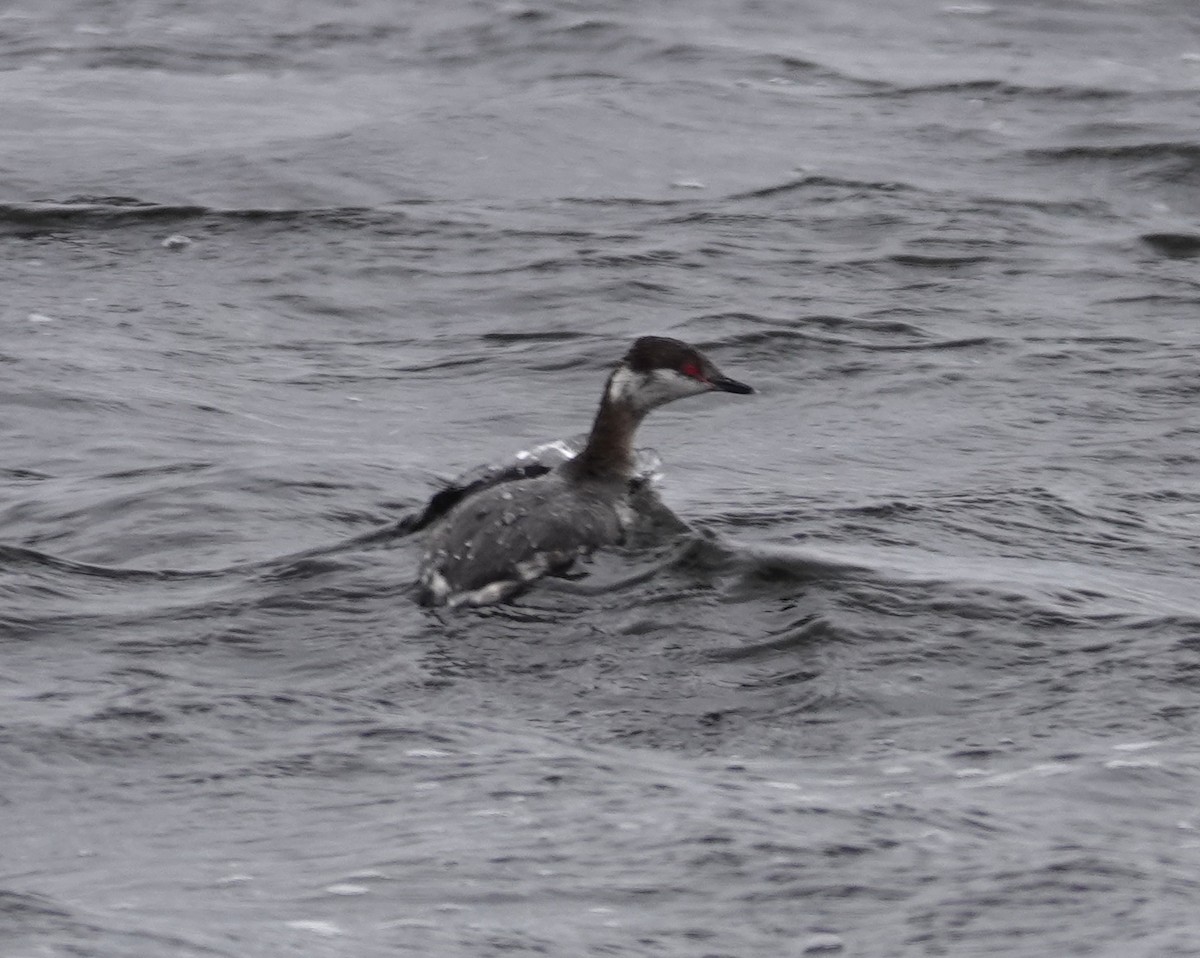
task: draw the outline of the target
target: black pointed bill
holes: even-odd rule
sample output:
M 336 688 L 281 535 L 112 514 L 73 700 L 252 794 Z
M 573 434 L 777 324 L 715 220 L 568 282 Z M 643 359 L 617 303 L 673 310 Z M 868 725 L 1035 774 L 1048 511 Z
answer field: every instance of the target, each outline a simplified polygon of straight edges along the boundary
M 753 394 L 754 390 L 751 386 L 724 376 L 715 376 L 709 380 L 714 389 L 731 393 L 740 394 Z

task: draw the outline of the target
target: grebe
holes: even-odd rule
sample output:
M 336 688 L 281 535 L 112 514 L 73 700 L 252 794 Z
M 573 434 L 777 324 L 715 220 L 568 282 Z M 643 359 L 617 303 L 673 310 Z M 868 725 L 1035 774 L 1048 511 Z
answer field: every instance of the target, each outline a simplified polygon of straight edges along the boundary
M 674 400 L 714 391 L 750 395 L 752 387 L 725 376 L 697 349 L 677 339 L 649 336 L 638 338 L 608 379 L 587 443 L 579 455 L 542 476 L 497 484 L 464 498 L 439 520 L 431 532 L 419 570 L 419 598 L 425 605 L 487 605 L 512 598 L 544 575 L 565 572 L 578 556 L 621 542 L 635 515 L 629 501 L 636 481 L 633 441 L 636 429 L 649 411 Z

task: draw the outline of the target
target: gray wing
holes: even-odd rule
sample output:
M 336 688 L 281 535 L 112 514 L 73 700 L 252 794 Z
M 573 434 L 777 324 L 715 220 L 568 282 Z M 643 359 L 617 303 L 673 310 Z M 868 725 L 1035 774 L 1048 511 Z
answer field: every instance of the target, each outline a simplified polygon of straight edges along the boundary
M 419 577 L 427 600 L 435 603 L 463 601 L 473 604 L 500 601 L 545 574 L 564 570 L 581 554 L 622 540 L 622 525 L 611 497 L 589 495 L 554 474 L 533 479 L 508 483 L 482 491 L 458 504 L 431 532 Z

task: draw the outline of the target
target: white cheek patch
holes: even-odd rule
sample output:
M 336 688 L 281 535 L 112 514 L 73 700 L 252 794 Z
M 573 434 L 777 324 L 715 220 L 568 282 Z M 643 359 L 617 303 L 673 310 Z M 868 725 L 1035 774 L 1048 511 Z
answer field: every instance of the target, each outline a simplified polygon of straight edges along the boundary
M 682 398 L 710 391 L 712 386 L 670 369 L 655 369 L 645 373 L 636 372 L 626 366 L 622 366 L 613 374 L 607 395 L 610 401 L 624 403 L 643 413 L 663 404 Z
M 608 389 L 608 399 L 615 403 L 631 403 L 644 386 L 645 375 L 635 373 L 628 367 L 623 365 L 618 367 L 611 378 Z

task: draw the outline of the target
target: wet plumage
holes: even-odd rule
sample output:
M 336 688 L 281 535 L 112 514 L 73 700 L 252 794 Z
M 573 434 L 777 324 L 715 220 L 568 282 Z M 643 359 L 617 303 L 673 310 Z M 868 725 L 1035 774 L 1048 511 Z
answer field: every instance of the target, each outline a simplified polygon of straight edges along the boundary
M 634 476 L 633 438 L 638 425 L 650 410 L 673 400 L 712 391 L 751 393 L 751 387 L 724 376 L 711 361 L 685 342 L 661 337 L 640 337 L 610 376 L 586 446 L 576 458 L 537 478 L 506 482 L 481 490 L 459 502 L 430 532 L 419 574 L 420 597 L 425 604 L 482 605 L 510 598 L 544 575 L 565 572 L 580 555 L 623 541 L 634 513 L 631 498 Z

